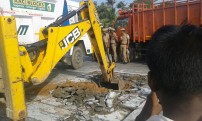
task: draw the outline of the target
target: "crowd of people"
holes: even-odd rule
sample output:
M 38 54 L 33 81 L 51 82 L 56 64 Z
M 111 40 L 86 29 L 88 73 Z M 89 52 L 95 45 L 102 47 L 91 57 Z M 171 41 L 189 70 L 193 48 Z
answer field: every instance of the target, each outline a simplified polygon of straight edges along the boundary
M 131 61 L 129 60 L 128 55 L 129 54 L 128 51 L 129 51 L 128 49 L 130 41 L 130 37 L 129 36 L 126 32 L 125 28 L 121 28 L 121 35 L 119 38 L 117 35 L 114 28 L 108 27 L 110 28 L 104 28 L 102 29 L 103 33 L 103 39 L 105 47 L 106 52 L 111 54 L 112 56 L 112 58 L 113 62 L 117 62 L 118 60 L 118 55 L 120 55 L 116 53 L 118 52 L 117 50 L 118 46 L 120 48 L 120 52 L 121 60 L 123 64 L 126 64 Z

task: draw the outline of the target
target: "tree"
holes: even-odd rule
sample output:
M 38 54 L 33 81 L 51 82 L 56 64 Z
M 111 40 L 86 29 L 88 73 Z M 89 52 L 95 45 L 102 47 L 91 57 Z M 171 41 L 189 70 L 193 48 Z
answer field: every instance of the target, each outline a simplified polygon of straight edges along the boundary
M 123 9 L 126 8 L 126 3 L 122 1 L 121 1 L 115 6 L 119 9 Z
M 142 3 L 146 4 L 148 8 L 152 8 L 152 0 L 134 0 L 134 2 L 141 3 Z M 153 0 L 155 2 L 159 0 Z M 131 6 L 132 6 L 132 5 L 131 4 Z
M 97 11 L 99 15 L 100 19 L 106 18 L 107 17 L 106 14 L 106 10 L 109 8 L 105 5 L 106 4 L 102 2 L 101 4 L 97 6 Z
M 114 21 L 116 16 L 115 13 L 115 9 L 111 7 L 113 6 L 109 5 L 109 3 L 107 2 L 104 3 L 103 1 L 101 4 L 96 6 L 98 14 L 102 24 L 106 27 L 107 27 L 111 26 L 113 21 Z
M 94 4 L 97 8 L 98 3 L 97 5 L 97 1 L 94 1 Z
M 107 0 L 107 4 L 113 9 L 114 9 L 114 4 L 117 2 L 114 0 Z
M 148 5 L 152 5 L 152 0 L 134 0 L 134 2 L 143 3 Z M 154 0 L 155 3 L 157 0 Z

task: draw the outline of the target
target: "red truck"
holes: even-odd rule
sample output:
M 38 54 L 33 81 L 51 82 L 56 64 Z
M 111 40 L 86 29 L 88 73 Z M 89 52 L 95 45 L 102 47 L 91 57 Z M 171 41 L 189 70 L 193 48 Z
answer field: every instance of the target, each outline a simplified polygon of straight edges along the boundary
M 156 3 L 152 1 L 151 4 L 138 3 L 136 2 L 132 4 L 132 8 L 129 10 L 120 10 L 118 11 L 119 15 L 115 21 L 113 26 L 116 30 L 117 35 L 120 37 L 121 35 L 120 29 L 125 28 L 131 39 L 130 44 L 129 50 L 130 52 L 130 59 L 136 59 L 141 57 L 145 55 L 146 51 L 147 45 L 152 35 L 156 30 L 162 26 L 167 25 L 179 25 L 190 24 L 198 26 L 201 26 L 202 22 L 202 0 L 188 0 L 184 1 L 184 0 L 165 1 L 163 0 L 162 2 Z

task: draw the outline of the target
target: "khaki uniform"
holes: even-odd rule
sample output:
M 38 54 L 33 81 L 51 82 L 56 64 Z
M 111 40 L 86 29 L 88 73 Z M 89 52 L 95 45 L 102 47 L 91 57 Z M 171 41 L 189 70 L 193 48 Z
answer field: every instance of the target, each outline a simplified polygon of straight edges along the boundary
M 115 32 L 111 32 L 113 33 L 110 33 L 110 42 L 112 51 L 113 61 L 116 62 L 117 61 L 117 57 L 116 46 L 116 42 L 118 38 Z
M 120 38 L 121 42 L 121 46 L 120 46 L 122 58 L 123 62 L 126 63 L 128 62 L 127 57 L 127 46 L 129 45 L 129 41 L 130 39 L 128 34 L 124 33 Z
M 109 44 L 110 40 L 110 37 L 108 33 L 104 33 L 103 35 L 103 39 L 106 49 L 107 53 L 109 53 L 109 52 L 110 42 Z

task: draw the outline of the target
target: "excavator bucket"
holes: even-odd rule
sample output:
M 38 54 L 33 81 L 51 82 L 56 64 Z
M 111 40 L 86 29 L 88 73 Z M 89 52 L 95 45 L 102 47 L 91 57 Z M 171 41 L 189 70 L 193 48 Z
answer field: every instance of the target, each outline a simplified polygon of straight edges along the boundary
M 123 80 L 119 80 L 118 82 L 118 86 L 119 90 L 120 90 L 124 89 L 126 84 Z
M 115 75 L 114 74 L 110 82 L 102 81 L 100 82 L 100 86 L 103 87 L 110 89 L 118 90 L 122 90 L 126 88 L 127 84 L 127 83 L 123 81 L 125 80 L 122 80 Z
M 122 80 L 115 75 L 113 75 L 113 77 L 111 81 L 111 84 L 116 85 L 118 90 L 123 90 L 125 88 L 126 84 L 124 81 L 125 80 Z

